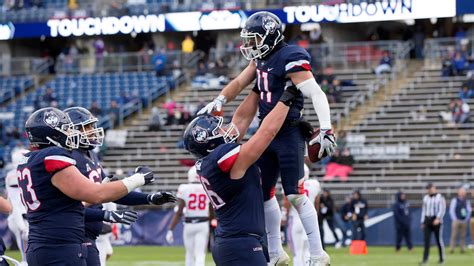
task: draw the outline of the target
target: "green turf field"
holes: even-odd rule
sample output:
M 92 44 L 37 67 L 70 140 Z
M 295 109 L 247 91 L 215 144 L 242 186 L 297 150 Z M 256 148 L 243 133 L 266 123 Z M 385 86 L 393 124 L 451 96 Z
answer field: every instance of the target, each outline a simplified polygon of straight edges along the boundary
M 114 247 L 114 255 L 109 261 L 108 266 L 142 266 L 151 265 L 174 266 L 184 265 L 184 249 L 179 247 L 138 246 L 131 247 Z M 420 262 L 422 249 L 418 247 L 411 253 L 405 250 L 399 253 L 395 253 L 393 248 L 385 247 L 369 247 L 369 254 L 365 256 L 353 256 L 349 255 L 348 249 L 329 249 L 328 252 L 331 256 L 332 260 L 331 266 L 353 266 L 357 265 L 364 266 L 401 266 L 416 265 Z M 474 266 L 474 253 L 470 251 L 464 254 L 447 254 L 445 266 Z M 430 265 L 437 265 L 437 251 L 432 247 Z M 209 253 L 206 258 L 208 265 L 213 265 L 211 257 Z M 18 252 L 8 252 L 5 254 L 18 258 Z

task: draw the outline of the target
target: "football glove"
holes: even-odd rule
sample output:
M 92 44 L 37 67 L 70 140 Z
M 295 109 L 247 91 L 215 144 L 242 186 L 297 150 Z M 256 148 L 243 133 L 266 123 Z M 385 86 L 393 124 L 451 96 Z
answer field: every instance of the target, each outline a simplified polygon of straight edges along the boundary
M 209 103 L 198 112 L 197 115 L 209 114 L 213 112 L 215 110 L 219 112 L 222 110 L 222 107 L 227 101 L 226 97 L 222 95 L 217 96 L 212 102 Z
M 104 211 L 104 221 L 114 223 L 120 223 L 128 225 L 130 225 L 135 222 L 138 218 L 138 214 L 137 212 L 125 210 L 109 211 L 105 210 L 107 211 Z
M 139 166 L 135 168 L 135 173 L 139 173 L 143 175 L 144 177 L 145 185 L 149 184 L 155 181 L 155 179 L 153 173 L 153 172 L 149 167 L 145 166 Z
M 312 126 L 309 122 L 305 120 L 301 120 L 300 122 L 299 120 L 298 126 L 303 137 L 304 138 L 307 140 L 311 138 L 314 132 L 314 130 Z
M 165 236 L 167 242 L 169 243 L 173 243 L 174 241 L 173 231 L 172 230 L 168 230 L 166 234 L 166 238 Z
M 326 129 L 328 130 L 321 129 L 320 132 L 319 136 L 315 138 L 309 142 L 309 145 L 313 145 L 315 143 L 320 143 L 321 147 L 318 156 L 318 158 L 322 158 L 325 151 L 327 154 L 327 156 L 332 156 L 332 155 L 335 151 L 337 145 L 335 141 L 335 137 L 331 129 Z
M 166 192 L 157 192 L 159 193 L 149 194 L 147 197 L 149 204 L 154 205 L 161 205 L 167 203 L 172 203 L 176 202 L 177 199 L 176 198 L 172 193 Z

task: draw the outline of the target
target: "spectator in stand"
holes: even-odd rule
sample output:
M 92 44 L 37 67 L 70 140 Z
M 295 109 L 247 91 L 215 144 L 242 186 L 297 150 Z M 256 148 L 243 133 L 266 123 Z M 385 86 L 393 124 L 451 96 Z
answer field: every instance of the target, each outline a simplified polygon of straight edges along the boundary
M 168 98 L 165 103 L 164 102 L 162 106 L 167 112 L 167 116 L 166 125 L 172 125 L 174 122 L 175 113 L 176 103 L 173 99 L 169 98 Z
M 364 223 L 368 218 L 368 204 L 366 200 L 362 198 L 361 194 L 358 189 L 357 191 L 353 192 L 352 197 L 351 206 L 353 226 L 353 233 L 352 231 L 353 240 L 365 240 L 366 236 L 365 231 L 365 227 Z
M 452 67 L 453 65 L 455 75 L 463 75 L 465 70 L 467 66 L 467 62 L 466 57 L 464 57 L 460 51 L 456 51 L 452 60 Z
M 118 105 L 122 106 L 130 102 L 131 100 L 131 99 L 128 95 L 126 91 L 121 91 L 119 97 L 117 97 L 116 101 Z
M 327 80 L 328 84 L 332 84 L 332 83 L 335 78 L 334 71 L 334 67 L 333 69 L 332 65 L 327 65 L 324 69 L 322 74 L 319 78 L 318 80 L 323 81 L 323 80 Z
M 347 140 L 346 139 L 347 135 L 346 131 L 342 130 L 341 130 L 337 133 L 337 137 L 336 141 L 338 149 L 345 149 L 347 144 Z
M 57 105 L 58 99 L 55 95 L 53 90 L 51 87 L 47 87 L 47 88 L 44 94 L 43 95 L 39 95 L 33 102 L 34 108 L 36 110 L 46 107 Z
M 93 42 L 93 46 L 95 51 L 95 57 L 96 61 L 95 62 L 95 68 L 96 72 L 101 72 L 103 71 L 104 63 L 104 57 L 106 50 L 104 41 L 100 38 L 98 38 Z
M 466 192 L 465 188 L 461 187 L 458 191 L 457 196 L 452 199 L 450 205 L 449 211 L 450 217 L 452 221 L 451 227 L 450 252 L 453 253 L 455 248 L 458 236 L 460 237 L 460 245 L 461 253 L 465 253 L 465 241 L 467 233 L 467 228 L 471 215 L 471 202 L 466 199 Z
M 382 58 L 381 58 L 378 66 L 374 69 L 375 74 L 380 75 L 384 73 L 390 73 L 392 70 L 392 59 L 390 56 L 389 51 L 383 51 Z
M 350 152 L 348 148 L 344 148 L 341 156 L 339 149 L 335 153 L 331 158 L 329 162 L 326 167 L 326 173 L 323 179 L 325 181 L 332 181 L 335 177 L 339 177 L 340 181 L 347 182 L 349 174 L 353 171 L 352 166 L 354 162 L 354 159 Z
M 97 102 L 98 101 L 93 101 L 91 104 L 91 106 L 89 110 L 94 116 L 100 118 L 98 117 L 102 116 L 102 111 Z
M 335 230 L 334 220 L 335 206 L 334 202 L 330 194 L 329 190 L 323 188 L 323 192 L 319 202 L 319 225 L 321 237 L 322 241 L 324 238 L 324 230 L 323 223 L 325 219 L 335 239 L 336 240 L 335 245 L 339 247 L 340 245 L 338 236 Z
M 450 57 L 448 56 L 446 56 L 442 61 L 442 76 L 445 77 L 450 77 L 455 75 L 454 70 L 453 63 Z
M 161 130 L 162 125 L 160 113 L 159 109 L 156 106 L 152 108 L 149 123 L 148 131 L 157 131 Z
M 345 198 L 345 202 L 343 206 L 342 206 L 340 210 L 340 214 L 342 219 L 343 225 L 342 232 L 343 230 L 343 237 L 341 242 L 342 246 L 346 246 L 348 244 L 347 240 L 351 239 L 350 237 L 352 234 L 352 214 L 353 216 L 352 209 L 352 199 L 351 195 L 347 195 Z
M 467 102 L 462 100 L 463 99 L 458 99 L 457 102 L 457 107 L 456 109 L 457 111 L 454 116 L 455 117 L 454 119 L 456 123 L 460 124 L 464 124 L 469 122 L 470 116 L 470 108 Z
M 439 117 L 441 121 L 447 122 L 450 124 L 454 124 L 455 122 L 455 118 L 454 116 L 457 111 L 457 104 L 456 99 L 451 99 L 446 111 L 442 111 L 439 113 Z
M 120 108 L 116 101 L 112 100 L 108 112 L 110 118 L 113 123 L 114 126 L 116 126 L 119 124 L 120 120 Z
M 321 89 L 325 94 L 329 96 L 330 84 L 329 86 L 328 81 L 327 79 L 323 79 L 320 85 Z
M 410 213 L 409 204 L 406 199 L 406 194 L 400 191 L 396 195 L 396 201 L 392 207 L 394 215 L 395 222 L 396 236 L 396 252 L 400 252 L 402 242 L 404 238 L 405 240 L 409 251 L 411 251 L 413 247 L 411 235 L 411 231 L 410 227 L 411 223 L 411 217 Z
M 157 49 L 157 50 L 153 56 L 152 58 L 152 62 L 154 66 L 155 71 L 157 76 L 162 76 L 166 75 L 165 70 L 165 68 L 167 60 L 166 54 L 164 49 Z
M 182 52 L 185 53 L 192 53 L 194 50 L 194 42 L 191 37 L 192 36 L 186 35 L 184 41 L 183 39 L 181 46 L 182 44 Z
M 204 61 L 200 61 L 198 65 L 198 68 L 195 75 L 198 76 L 205 76 L 209 71 L 207 66 Z
M 474 95 L 474 90 L 470 89 L 469 88 L 467 85 L 463 85 L 463 86 L 459 93 L 459 98 L 463 100 L 466 100 L 472 98 Z
M 329 88 L 327 95 L 328 95 L 328 101 L 331 103 L 339 103 L 341 100 L 341 95 L 342 87 L 340 84 L 340 80 L 337 79 L 333 79 L 333 81 Z

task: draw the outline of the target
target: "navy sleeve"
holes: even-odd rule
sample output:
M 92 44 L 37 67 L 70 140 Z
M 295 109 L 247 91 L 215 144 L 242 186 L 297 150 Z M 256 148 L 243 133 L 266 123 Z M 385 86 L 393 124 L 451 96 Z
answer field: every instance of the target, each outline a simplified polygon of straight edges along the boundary
M 104 210 L 103 210 L 96 208 L 85 208 L 85 222 L 99 222 L 103 221 L 104 215 Z
M 130 206 L 143 205 L 147 205 L 149 204 L 148 197 L 149 194 L 137 192 L 133 192 L 134 191 L 131 192 L 125 196 L 115 201 L 114 202 L 118 204 Z
M 311 62 L 311 58 L 309 54 L 304 48 L 297 46 L 293 47 L 287 49 L 289 49 L 288 53 L 285 53 L 285 60 L 284 58 L 285 66 L 285 74 L 287 74 L 302 71 L 311 71 L 311 67 L 310 62 Z

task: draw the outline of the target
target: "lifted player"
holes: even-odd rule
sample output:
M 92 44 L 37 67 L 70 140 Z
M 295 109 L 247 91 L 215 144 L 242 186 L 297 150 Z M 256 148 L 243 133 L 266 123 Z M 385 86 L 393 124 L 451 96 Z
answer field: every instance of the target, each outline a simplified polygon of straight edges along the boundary
M 205 266 L 205 258 L 209 237 L 209 200 L 202 186 L 199 182 L 199 178 L 196 172 L 196 167 L 194 166 L 188 170 L 188 184 L 181 184 L 178 188 L 177 196 L 178 198 L 178 206 L 166 236 L 166 239 L 168 243 L 174 242 L 173 231 L 180 220 L 184 210 L 185 221 L 183 232 L 183 238 L 186 251 L 186 266 Z
M 216 233 L 215 243 L 212 252 L 213 258 L 216 265 L 237 266 L 245 265 L 260 266 L 267 265 L 267 252 L 264 244 L 265 226 L 261 180 L 261 176 L 256 162 L 279 131 L 284 121 L 290 106 L 298 92 L 294 88 L 289 88 L 283 94 L 273 110 L 264 120 L 260 128 L 246 143 L 241 145 L 236 142 L 240 135 L 244 136 L 252 119 L 240 123 L 240 129 L 234 124 L 223 125 L 223 118 L 206 115 L 195 118 L 188 126 L 184 134 L 184 147 L 199 159 L 196 163 L 196 168 L 202 184 L 215 210 L 218 223 Z M 251 112 L 255 115 L 256 107 L 251 103 L 252 97 L 248 96 L 237 110 L 235 114 Z
M 256 13 L 250 16 L 241 32 L 243 43 L 241 49 L 243 56 L 251 62 L 240 74 L 223 89 L 220 95 L 200 111 L 200 113 L 210 113 L 215 109 L 219 111 L 223 104 L 234 99 L 245 88 L 254 80 L 257 79 L 253 90 L 259 94 L 254 104 L 259 106 L 259 118 L 263 120 L 275 106 L 286 87 L 294 84 L 300 93 L 291 107 L 285 122 L 279 133 L 262 156 L 258 163 L 262 172 L 265 207 L 265 218 L 271 261 L 272 265 L 287 265 L 289 261 L 288 255 L 283 251 L 280 234 L 281 211 L 274 195 L 275 185 L 280 174 L 285 194 L 290 202 L 297 210 L 308 238 L 311 257 L 310 265 L 329 265 L 329 257 L 322 248 L 317 220 L 317 214 L 312 205 L 307 204 L 308 198 L 297 189 L 302 182 L 305 146 L 305 138 L 313 130 L 302 122 L 301 112 L 304 104 L 303 94 L 311 99 L 320 123 L 320 135 L 309 144 L 319 142 L 321 146 L 319 157 L 325 152 L 330 156 L 334 151 L 336 145 L 334 136 L 331 130 L 330 110 L 326 96 L 317 83 L 311 72 L 310 55 L 301 47 L 284 43 L 283 38 L 282 24 L 278 17 L 271 13 L 266 11 Z M 234 120 L 247 119 L 242 117 L 234 117 Z
M 81 107 L 71 107 L 64 110 L 71 120 L 74 128 L 80 132 L 80 136 L 79 149 L 72 150 L 72 157 L 76 162 L 76 166 L 81 173 L 95 183 L 102 183 L 105 178 L 105 174 L 97 156 L 92 150 L 96 147 L 102 146 L 104 137 L 104 132 L 103 128 L 97 126 L 98 119 L 92 115 L 92 113 L 86 109 Z M 103 210 L 102 204 L 95 204 L 86 208 L 85 227 L 85 242 L 88 249 L 87 266 L 96 266 L 105 265 L 101 259 L 105 256 L 100 256 L 99 251 L 96 246 L 96 240 L 102 229 L 103 221 L 115 223 L 121 223 L 129 225 L 134 222 L 138 217 L 136 212 L 125 210 Z M 133 191 L 124 197 L 115 201 L 115 203 L 132 206 L 133 205 L 149 205 L 147 204 L 160 205 L 169 202 L 175 202 L 175 198 L 173 194 L 166 192 L 162 193 L 148 194 L 136 192 Z
M 73 158 L 71 150 L 79 148 L 80 135 L 78 131 L 74 129 L 69 117 L 63 112 L 55 108 L 43 108 L 31 114 L 24 126 L 30 142 L 32 152 L 26 155 L 27 159 L 26 163 L 19 164 L 17 172 L 22 199 L 27 208 L 27 218 L 29 225 L 27 260 L 29 266 L 44 265 L 86 265 L 87 251 L 83 244 L 84 234 L 84 208 L 82 201 L 94 204 L 116 200 L 124 196 L 134 189 L 154 181 L 153 173 L 146 167 L 138 167 L 135 174 L 120 181 L 103 184 L 94 183 L 80 173 Z

